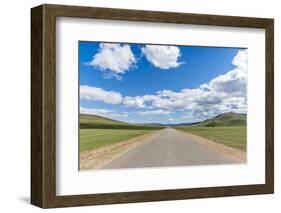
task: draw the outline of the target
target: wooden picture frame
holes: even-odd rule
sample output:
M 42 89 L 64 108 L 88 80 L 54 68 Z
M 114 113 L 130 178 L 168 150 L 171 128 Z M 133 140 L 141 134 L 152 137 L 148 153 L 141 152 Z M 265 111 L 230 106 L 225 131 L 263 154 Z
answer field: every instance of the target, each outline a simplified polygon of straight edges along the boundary
M 39 207 L 46 208 L 76 206 L 108 204 L 142 202 L 186 199 L 244 195 L 262 194 L 273 193 L 274 189 L 274 23 L 273 19 L 208 15 L 162 12 L 88 7 L 55 5 L 42 5 L 31 9 L 31 203 Z M 56 195 L 56 17 L 88 18 L 118 20 L 152 22 L 202 25 L 258 28 L 265 29 L 266 35 L 266 134 L 266 153 L 265 184 L 200 188 L 129 192 L 60 196 Z

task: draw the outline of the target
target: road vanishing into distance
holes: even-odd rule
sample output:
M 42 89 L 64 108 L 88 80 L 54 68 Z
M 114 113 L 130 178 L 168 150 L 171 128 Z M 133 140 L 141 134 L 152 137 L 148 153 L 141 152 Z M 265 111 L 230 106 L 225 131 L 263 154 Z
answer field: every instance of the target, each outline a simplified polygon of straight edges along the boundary
M 185 133 L 172 128 L 167 128 L 162 130 L 147 138 L 144 142 L 132 149 L 122 155 L 102 168 L 107 169 L 130 168 L 152 167 L 175 166 L 200 165 L 220 164 L 224 164 L 237 163 L 234 159 L 226 156 L 205 145 L 199 141 L 197 141 L 201 139 L 192 137 Z

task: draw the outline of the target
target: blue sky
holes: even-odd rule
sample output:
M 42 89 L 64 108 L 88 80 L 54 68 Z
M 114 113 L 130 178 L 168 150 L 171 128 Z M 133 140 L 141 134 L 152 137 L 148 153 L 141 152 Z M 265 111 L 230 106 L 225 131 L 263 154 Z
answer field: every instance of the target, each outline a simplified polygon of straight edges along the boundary
M 89 42 L 79 41 L 80 103 L 80 113 L 94 114 L 134 123 L 148 123 L 152 122 L 171 123 L 192 122 L 202 120 L 224 112 L 231 111 L 246 113 L 247 55 L 247 49 L 188 46 L 174 46 L 156 45 Z

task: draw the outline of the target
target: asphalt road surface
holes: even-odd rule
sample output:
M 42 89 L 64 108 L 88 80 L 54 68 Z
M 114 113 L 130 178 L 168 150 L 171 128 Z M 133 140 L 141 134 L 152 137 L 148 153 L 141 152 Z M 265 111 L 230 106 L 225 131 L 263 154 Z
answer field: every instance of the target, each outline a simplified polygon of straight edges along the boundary
M 156 134 L 149 138 L 141 144 L 129 151 L 105 166 L 104 169 L 132 168 L 152 167 L 175 166 L 200 165 L 219 164 L 224 164 L 235 163 L 235 161 L 205 146 L 197 141 L 193 138 L 189 137 L 186 133 L 170 128 L 166 128 L 156 133 Z

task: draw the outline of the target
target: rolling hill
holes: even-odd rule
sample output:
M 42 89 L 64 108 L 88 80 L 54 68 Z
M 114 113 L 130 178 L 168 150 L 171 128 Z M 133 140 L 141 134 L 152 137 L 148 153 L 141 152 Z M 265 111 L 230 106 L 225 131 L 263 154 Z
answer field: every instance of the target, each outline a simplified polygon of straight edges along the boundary
M 246 126 L 246 114 L 241 114 L 230 112 L 222 114 L 221 114 L 210 119 L 208 119 L 202 122 L 195 124 L 195 126 L 204 127 L 218 127 L 239 126 Z
M 133 124 L 115 120 L 112 119 L 99 116 L 86 114 L 80 114 L 80 128 L 83 129 L 92 129 L 90 128 L 99 129 L 139 129 L 148 130 L 159 129 L 163 128 L 162 126 L 154 124 Z

